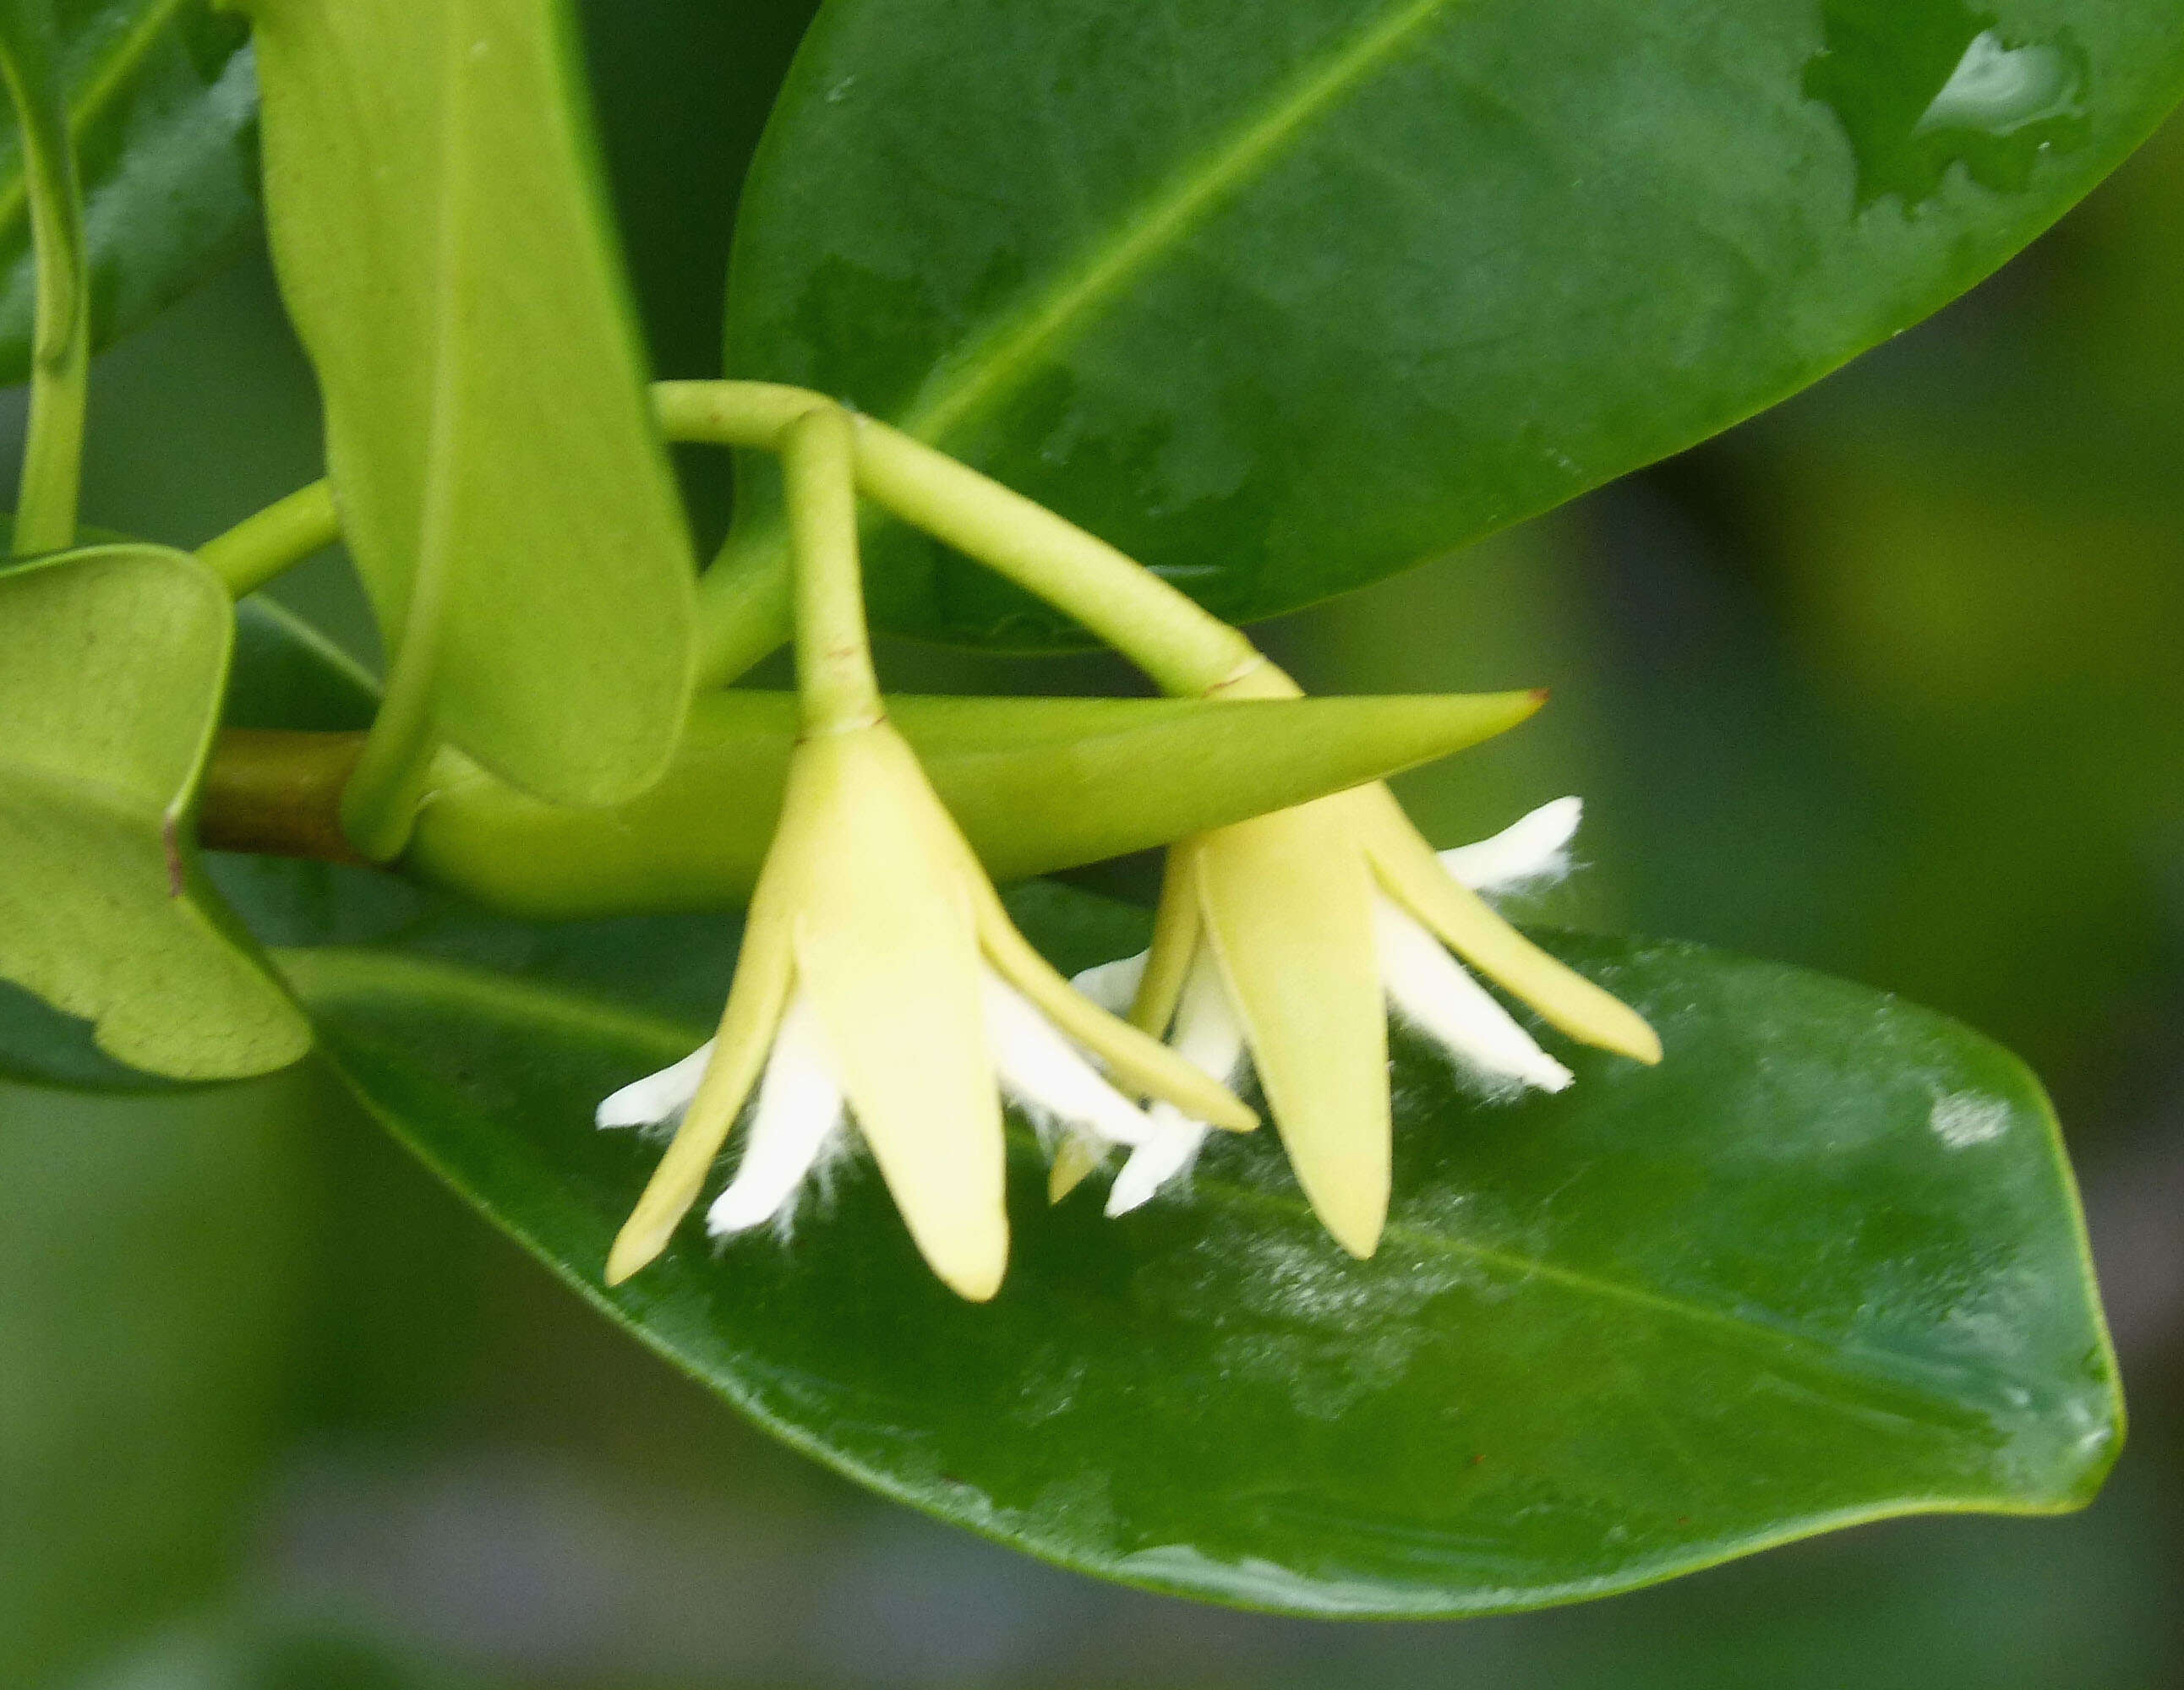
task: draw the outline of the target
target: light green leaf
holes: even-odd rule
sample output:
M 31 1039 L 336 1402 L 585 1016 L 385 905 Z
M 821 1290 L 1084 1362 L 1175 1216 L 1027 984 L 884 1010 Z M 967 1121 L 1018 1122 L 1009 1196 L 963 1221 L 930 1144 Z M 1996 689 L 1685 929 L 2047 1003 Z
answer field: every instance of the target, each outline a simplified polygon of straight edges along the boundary
M 1005 881 L 1118 856 L 1368 781 L 1476 743 L 1521 721 L 1538 706 L 1535 693 L 1307 699 L 1266 703 L 1162 699 L 889 697 L 886 705 L 991 876 Z M 799 714 L 794 694 L 727 690 L 699 698 L 677 759 L 660 781 L 627 805 L 582 812 L 544 805 L 449 758 L 439 764 L 406 864 L 428 878 L 509 913 L 543 919 L 729 907 L 746 901 L 774 831 Z
M 674 488 L 646 407 L 641 359 L 605 215 L 563 7 L 555 0 L 460 0 L 421 7 L 399 0 L 254 0 L 270 227 L 283 294 L 317 370 L 326 408 L 328 458 L 344 527 L 393 656 L 387 709 L 355 790 L 350 820 L 367 852 L 390 854 L 407 828 L 404 787 L 435 739 L 450 741 L 504 778 L 556 803 L 611 803 L 639 791 L 664 767 L 681 725 L 690 687 L 693 559 Z
M 1272 4 L 1121 0 L 829 0 L 792 72 L 742 202 L 726 337 L 730 372 L 822 388 L 955 453 L 1141 558 L 1233 621 L 1292 609 L 1447 551 L 1726 427 L 1939 308 L 2039 233 L 2138 142 L 2184 90 L 2184 14 L 2166 0 L 1279 0 Z M 968 642 L 1022 646 L 1073 637 L 1053 614 L 911 535 L 891 531 L 871 555 L 872 609 L 889 628 Z M 757 568 L 775 570 L 770 500 L 747 499 L 740 516 Z M 725 577 L 709 600 L 720 623 L 749 613 L 749 582 Z
M 231 607 L 221 585 L 189 555 L 148 544 L 95 546 L 0 574 L 0 973 L 69 1014 L 95 1021 L 98 1048 L 120 1063 L 176 1079 L 213 1079 L 262 1073 L 292 1062 L 309 1047 L 309 1029 L 281 987 L 265 973 L 199 873 L 189 841 L 187 809 L 221 703 L 231 639 Z
M 1857 986 L 1688 947 L 1561 937 L 1554 948 L 1650 1017 L 1670 1053 L 1658 1070 L 1570 1050 L 1577 1085 L 1515 1104 L 1475 1101 L 1435 1053 L 1397 1040 L 1396 1203 L 1379 1254 L 1352 1261 L 1314 1223 L 1270 1134 L 1217 1137 L 1188 1192 L 1114 1222 L 1087 1196 L 1050 1210 L 1028 1139 L 1012 1170 L 1014 1260 L 994 1304 L 966 1305 L 924 1273 L 868 1164 L 800 1214 L 792 1241 L 752 1235 L 720 1250 L 692 1224 L 657 1266 L 610 1294 L 599 1268 L 658 1148 L 590 1124 L 599 1096 L 688 1050 L 709 1029 L 727 965 L 718 928 L 654 921 L 566 929 L 438 929 L 405 946 L 284 953 L 337 1068 L 398 1137 L 607 1314 L 792 1443 L 883 1493 L 1069 1567 L 1177 1593 L 1306 1613 L 1422 1616 L 1501 1611 L 1618 1591 L 1851 1521 L 1922 1510 L 2054 1511 L 2084 1503 L 2116 1454 L 2121 1412 L 2073 1192 L 2046 1102 L 2020 1064 L 1959 1026 Z M 1062 966 L 1078 967 L 1143 942 L 1143 915 L 1049 887 L 1013 912 Z
M 235 253 L 256 221 L 255 86 L 243 30 L 235 19 L 215 17 L 203 0 L 59 0 L 51 7 L 55 31 L 50 64 L 86 200 L 98 208 L 87 229 L 93 344 L 103 343 L 135 326 Z M 25 158 L 17 132 L 0 133 L 0 381 L 22 380 L 31 367 L 36 291 Z

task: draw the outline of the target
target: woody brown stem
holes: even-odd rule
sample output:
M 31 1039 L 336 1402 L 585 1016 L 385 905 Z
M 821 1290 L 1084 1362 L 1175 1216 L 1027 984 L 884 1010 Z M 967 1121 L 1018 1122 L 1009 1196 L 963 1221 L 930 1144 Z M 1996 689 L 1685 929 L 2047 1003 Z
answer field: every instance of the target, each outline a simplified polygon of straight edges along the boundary
M 363 749 L 365 734 L 228 729 L 219 733 L 202 782 L 197 835 L 206 848 L 350 863 L 365 862 L 342 831 L 340 797 Z

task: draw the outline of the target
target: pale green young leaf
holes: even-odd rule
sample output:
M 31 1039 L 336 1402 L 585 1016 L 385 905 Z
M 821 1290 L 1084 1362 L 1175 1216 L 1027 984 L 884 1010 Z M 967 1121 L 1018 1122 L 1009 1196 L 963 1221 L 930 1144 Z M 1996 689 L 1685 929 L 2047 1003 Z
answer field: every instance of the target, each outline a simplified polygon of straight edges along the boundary
M 690 688 L 693 557 L 676 493 L 645 402 L 643 366 L 595 166 L 580 78 L 560 1 L 254 0 L 270 231 L 283 295 L 319 374 L 327 421 L 328 459 L 344 527 L 393 655 L 387 708 L 354 817 L 376 855 L 398 846 L 407 820 L 398 790 L 436 739 L 450 742 L 507 779 L 552 801 L 590 805 L 627 798 L 659 774 L 678 733 Z
M 220 706 L 232 637 L 231 609 L 221 585 L 187 554 L 145 544 L 92 547 L 0 574 L 0 974 L 70 1015 L 95 1022 L 98 1048 L 120 1063 L 177 1080 L 236 1077 L 281 1068 L 309 1048 L 309 1027 L 201 876 L 188 837 L 188 806 Z

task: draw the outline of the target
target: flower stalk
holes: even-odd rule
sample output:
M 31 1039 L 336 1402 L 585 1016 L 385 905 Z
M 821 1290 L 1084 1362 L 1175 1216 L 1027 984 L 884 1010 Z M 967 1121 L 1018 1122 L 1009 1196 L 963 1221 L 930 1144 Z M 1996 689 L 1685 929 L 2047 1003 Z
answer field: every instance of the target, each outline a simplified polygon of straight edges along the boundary
M 803 726 L 806 736 L 853 732 L 880 723 L 883 714 L 866 627 L 857 544 L 854 453 L 849 420 L 840 409 L 829 406 L 804 412 L 785 429 L 781 447 L 793 547 L 799 562 L 795 575 L 795 656 Z
M 803 735 L 792 755 L 780 824 L 755 890 L 740 958 L 719 1031 L 710 1048 L 605 1099 L 598 1114 L 603 1127 L 677 1120 L 677 1132 L 609 1255 L 607 1282 L 623 1281 L 656 1258 L 694 1202 L 753 1089 L 758 1093 L 742 1161 L 708 1218 L 724 1237 L 788 1215 L 806 1178 L 827 1161 L 853 1119 L 925 1260 L 941 1280 L 971 1301 L 995 1294 L 1009 1252 L 1001 1096 L 1005 1091 L 1066 1133 L 1127 1146 L 1145 1142 L 1151 1125 L 1117 1086 L 1158 1097 L 1215 1125 L 1244 1131 L 1256 1119 L 1220 1085 L 1160 1042 L 1077 995 L 1017 932 L 953 820 L 882 708 L 864 623 L 857 549 L 851 423 L 838 409 L 817 405 L 786 419 L 780 434 L 795 568 L 793 596 Z
M 90 359 L 91 286 L 81 185 L 66 106 L 60 96 L 50 15 L 25 8 L 0 31 L 0 72 L 17 120 L 36 271 L 29 405 L 11 547 L 15 556 L 27 556 L 64 549 L 75 542 Z

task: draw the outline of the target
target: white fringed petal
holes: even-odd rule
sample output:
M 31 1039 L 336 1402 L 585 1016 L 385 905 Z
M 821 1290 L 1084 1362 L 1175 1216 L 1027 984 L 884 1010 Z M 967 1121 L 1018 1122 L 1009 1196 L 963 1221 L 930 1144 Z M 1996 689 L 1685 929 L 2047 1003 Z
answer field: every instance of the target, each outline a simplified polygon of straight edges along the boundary
M 1147 965 L 1150 952 L 1141 952 L 1085 970 L 1072 977 L 1070 983 L 1074 990 L 1112 1015 L 1128 1015 L 1134 1003 Z
M 1484 841 L 1438 853 L 1440 862 L 1458 882 L 1481 894 L 1513 890 L 1526 882 L 1560 878 L 1569 871 L 1569 848 L 1582 817 L 1582 800 L 1572 795 L 1539 807 L 1501 832 Z
M 792 997 L 775 1039 L 755 1100 L 747 1143 L 733 1180 L 710 1208 L 707 1229 L 716 1237 L 729 1236 L 761 1225 L 793 1208 L 803 1183 L 821 1160 L 844 1121 L 844 1098 L 825 1046 L 818 1017 L 800 991 Z
M 1104 1144 L 1139 1145 L 1151 1134 L 1151 1124 L 1145 1115 L 1104 1078 L 1084 1055 L 1028 1000 L 989 969 L 983 981 L 983 1002 L 989 1044 L 998 1077 L 1006 1095 L 1046 1124 L 1086 1134 Z
M 714 1050 L 714 1041 L 709 1040 L 687 1057 L 671 1065 L 619 1089 L 597 1105 L 595 1124 L 604 1129 L 649 1126 L 676 1120 L 689 1108 Z
M 1178 1003 L 1173 1044 L 1181 1056 L 1215 1080 L 1230 1083 L 1242 1065 L 1245 1049 L 1243 1031 L 1231 1006 L 1211 948 L 1201 945 L 1194 959 Z M 1141 1206 L 1167 1184 L 1189 1173 L 1210 1129 L 1167 1104 L 1156 1104 L 1150 1112 L 1153 1131 L 1145 1144 L 1134 1149 L 1112 1186 L 1104 1213 L 1112 1219 Z
M 1127 1214 L 1147 1203 L 1162 1187 L 1190 1172 L 1211 1128 L 1162 1103 L 1150 1111 L 1154 1128 L 1146 1143 L 1133 1150 L 1110 1188 L 1104 1212 L 1110 1219 Z
M 1506 1009 L 1413 918 L 1386 896 L 1375 900 L 1374 935 L 1383 981 L 1392 1007 L 1405 1021 L 1431 1037 L 1462 1065 L 1489 1078 L 1514 1081 L 1552 1092 L 1572 1083 L 1572 1072 L 1545 1053 Z

